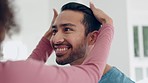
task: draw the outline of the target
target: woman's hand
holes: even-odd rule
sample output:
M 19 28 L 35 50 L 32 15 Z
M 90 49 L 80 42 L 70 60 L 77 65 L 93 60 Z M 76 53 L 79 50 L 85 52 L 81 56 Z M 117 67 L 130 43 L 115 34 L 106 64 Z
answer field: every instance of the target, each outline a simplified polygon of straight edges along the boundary
M 93 12 L 93 13 L 97 20 L 103 24 L 108 24 L 113 25 L 113 23 L 112 18 L 111 18 L 101 10 L 95 7 L 93 3 L 92 2 L 91 0 L 90 2 L 90 8 Z
M 58 12 L 54 9 L 53 8 L 54 14 L 54 16 L 51 23 L 49 30 L 45 33 L 44 37 L 46 37 L 49 41 L 51 39 L 52 33 L 52 24 L 53 24 L 55 20 L 58 15 Z

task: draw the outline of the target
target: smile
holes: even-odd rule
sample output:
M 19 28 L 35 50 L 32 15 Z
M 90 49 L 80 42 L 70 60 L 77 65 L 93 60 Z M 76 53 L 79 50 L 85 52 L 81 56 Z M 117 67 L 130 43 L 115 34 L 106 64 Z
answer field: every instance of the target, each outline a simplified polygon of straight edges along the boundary
M 54 49 L 57 57 L 60 57 L 64 55 L 68 52 L 69 48 L 69 46 L 65 45 L 61 45 L 57 46 L 54 46 Z
M 63 52 L 69 49 L 67 48 L 58 48 L 54 51 L 59 52 Z

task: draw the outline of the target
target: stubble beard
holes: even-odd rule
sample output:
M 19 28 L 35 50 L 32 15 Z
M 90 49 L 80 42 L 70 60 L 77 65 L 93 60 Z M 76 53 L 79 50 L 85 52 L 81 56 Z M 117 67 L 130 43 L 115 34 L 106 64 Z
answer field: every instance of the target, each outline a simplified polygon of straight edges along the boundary
M 77 48 L 70 53 L 68 58 L 67 58 L 63 60 L 57 61 L 56 59 L 56 63 L 60 65 L 64 65 L 69 64 L 75 61 L 84 57 L 86 52 L 86 45 L 82 43 L 77 47 L 79 48 Z

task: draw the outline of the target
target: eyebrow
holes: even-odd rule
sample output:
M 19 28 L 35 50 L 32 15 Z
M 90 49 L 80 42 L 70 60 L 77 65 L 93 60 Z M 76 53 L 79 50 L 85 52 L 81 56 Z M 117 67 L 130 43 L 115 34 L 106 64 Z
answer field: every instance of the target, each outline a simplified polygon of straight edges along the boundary
M 75 27 L 76 25 L 69 23 L 63 23 L 65 24 L 60 24 L 60 27 L 72 26 Z M 52 25 L 52 28 L 57 28 L 57 25 Z

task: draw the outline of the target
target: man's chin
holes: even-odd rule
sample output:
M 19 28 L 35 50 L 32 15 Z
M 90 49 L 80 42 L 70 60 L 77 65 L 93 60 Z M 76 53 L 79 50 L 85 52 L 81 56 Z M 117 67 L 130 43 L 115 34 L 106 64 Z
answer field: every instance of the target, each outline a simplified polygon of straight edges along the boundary
M 64 65 L 69 64 L 62 61 L 57 61 L 56 59 L 56 63 L 59 65 Z

